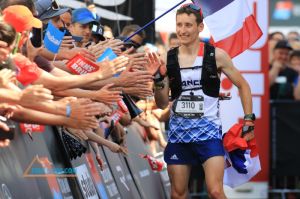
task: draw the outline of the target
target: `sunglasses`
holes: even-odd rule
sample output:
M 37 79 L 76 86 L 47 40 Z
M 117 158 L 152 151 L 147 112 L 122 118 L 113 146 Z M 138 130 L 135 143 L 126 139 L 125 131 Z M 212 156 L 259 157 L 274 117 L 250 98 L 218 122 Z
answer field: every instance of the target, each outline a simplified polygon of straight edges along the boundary
M 48 8 L 47 11 L 51 10 L 49 9 L 56 10 L 60 10 L 60 6 L 59 5 L 58 0 L 52 0 L 51 5 L 52 6 Z
M 190 3 L 189 4 L 185 4 L 180 7 L 185 8 L 186 7 L 198 12 L 202 11 L 200 10 L 202 9 L 198 6 L 194 4 Z
M 125 43 L 126 47 L 130 48 L 131 47 L 135 47 L 133 48 L 137 49 L 142 46 L 142 45 L 132 40 L 127 41 L 130 43 L 126 44 Z

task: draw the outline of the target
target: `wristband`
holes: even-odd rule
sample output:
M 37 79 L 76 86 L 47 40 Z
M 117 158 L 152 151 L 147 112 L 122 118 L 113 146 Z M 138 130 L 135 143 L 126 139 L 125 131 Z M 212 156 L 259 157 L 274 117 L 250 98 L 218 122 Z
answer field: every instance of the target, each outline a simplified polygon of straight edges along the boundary
M 66 107 L 66 117 L 70 117 L 71 115 L 71 107 L 69 103 Z
M 162 82 L 164 80 L 165 76 L 161 75 L 158 71 L 154 76 L 154 81 L 155 83 Z

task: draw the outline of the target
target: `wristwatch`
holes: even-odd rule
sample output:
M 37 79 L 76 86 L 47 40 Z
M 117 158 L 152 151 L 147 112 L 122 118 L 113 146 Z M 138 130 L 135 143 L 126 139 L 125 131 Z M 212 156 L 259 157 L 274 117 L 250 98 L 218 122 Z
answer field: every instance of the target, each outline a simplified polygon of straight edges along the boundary
M 254 113 L 250 114 L 246 114 L 244 117 L 244 121 L 245 120 L 248 121 L 246 120 L 251 121 L 255 121 L 256 119 L 256 117 Z

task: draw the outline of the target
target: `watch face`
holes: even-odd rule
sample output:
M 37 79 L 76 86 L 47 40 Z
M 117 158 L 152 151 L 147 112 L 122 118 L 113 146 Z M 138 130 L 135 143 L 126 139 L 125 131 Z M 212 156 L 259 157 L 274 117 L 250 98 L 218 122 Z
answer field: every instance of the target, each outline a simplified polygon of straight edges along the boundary
M 250 114 L 248 114 L 244 116 L 245 121 L 246 120 L 249 119 L 253 121 L 255 121 L 256 117 L 254 113 Z

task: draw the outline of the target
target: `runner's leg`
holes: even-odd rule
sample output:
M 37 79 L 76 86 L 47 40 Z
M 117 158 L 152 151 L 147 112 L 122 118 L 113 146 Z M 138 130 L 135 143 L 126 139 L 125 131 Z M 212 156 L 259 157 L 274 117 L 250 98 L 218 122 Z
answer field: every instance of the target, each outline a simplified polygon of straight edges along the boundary
M 191 166 L 187 165 L 168 165 L 168 167 L 167 167 L 170 180 L 171 184 L 171 199 L 187 199 L 188 197 L 188 185 L 191 168 Z
M 210 198 L 215 199 L 226 199 L 226 197 L 223 188 L 224 165 L 224 157 L 222 156 L 215 156 L 206 160 L 203 164 L 203 166 L 205 174 L 205 181 L 207 186 L 207 190 Z

